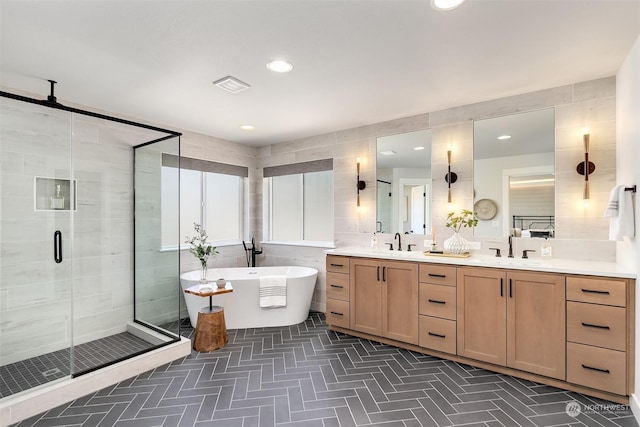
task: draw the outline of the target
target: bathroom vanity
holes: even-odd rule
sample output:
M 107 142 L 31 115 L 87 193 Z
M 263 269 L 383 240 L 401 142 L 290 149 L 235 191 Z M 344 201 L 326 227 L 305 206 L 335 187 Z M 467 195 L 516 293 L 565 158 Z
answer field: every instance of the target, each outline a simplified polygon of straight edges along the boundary
M 326 251 L 327 291 L 326 319 L 331 330 L 348 334 L 546 384 L 625 404 L 633 391 L 634 359 L 635 273 L 622 269 L 615 264 L 559 260 L 542 261 L 475 256 L 464 259 L 425 256 L 422 252 L 373 251 L 346 248 Z

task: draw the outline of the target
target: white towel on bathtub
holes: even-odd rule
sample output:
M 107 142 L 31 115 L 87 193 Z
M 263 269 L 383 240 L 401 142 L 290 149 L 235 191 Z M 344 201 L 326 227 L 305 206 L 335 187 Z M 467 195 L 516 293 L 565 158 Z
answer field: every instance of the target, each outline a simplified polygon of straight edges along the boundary
M 270 276 L 264 276 L 260 277 L 260 308 L 270 308 L 285 307 L 287 302 L 286 299 L 286 276 L 282 275 L 274 275 Z

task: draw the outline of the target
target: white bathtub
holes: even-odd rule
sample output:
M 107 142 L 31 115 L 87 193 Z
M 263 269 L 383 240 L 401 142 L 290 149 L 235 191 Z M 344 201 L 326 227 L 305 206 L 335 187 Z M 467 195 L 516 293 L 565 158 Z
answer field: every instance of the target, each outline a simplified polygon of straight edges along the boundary
M 219 278 L 223 278 L 232 284 L 233 292 L 213 297 L 213 305 L 224 307 L 225 322 L 228 329 L 255 328 L 285 326 L 301 323 L 307 319 L 311 303 L 318 271 L 312 268 L 292 266 L 288 267 L 224 268 L 209 269 L 207 273 L 207 279 L 214 282 Z M 267 275 L 285 275 L 287 279 L 287 302 L 286 307 L 274 308 L 260 308 L 259 303 L 259 277 Z M 191 323 L 195 328 L 199 309 L 209 304 L 208 298 L 201 297 L 183 292 Z M 180 282 L 183 290 L 200 283 L 200 270 L 180 274 Z

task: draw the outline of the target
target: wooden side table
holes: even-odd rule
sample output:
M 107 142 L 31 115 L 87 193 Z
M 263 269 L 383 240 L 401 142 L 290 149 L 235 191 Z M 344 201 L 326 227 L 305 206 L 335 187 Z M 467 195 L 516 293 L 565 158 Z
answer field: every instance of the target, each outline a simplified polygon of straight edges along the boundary
M 212 296 L 232 292 L 233 290 L 231 283 L 227 282 L 224 288 L 218 288 L 215 282 L 211 282 L 212 290 L 200 290 L 201 286 L 200 284 L 185 289 L 185 292 L 191 294 L 202 297 L 209 297 L 209 305 L 199 310 L 197 322 L 194 335 L 193 350 L 208 352 L 224 347 L 228 343 L 228 339 L 223 307 L 212 305 Z

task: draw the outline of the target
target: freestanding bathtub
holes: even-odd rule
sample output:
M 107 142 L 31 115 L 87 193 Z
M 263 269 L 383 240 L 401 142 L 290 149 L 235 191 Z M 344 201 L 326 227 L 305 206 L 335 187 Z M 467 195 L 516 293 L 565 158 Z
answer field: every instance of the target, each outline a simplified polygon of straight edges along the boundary
M 228 329 L 253 328 L 284 326 L 300 323 L 306 320 L 309 312 L 318 272 L 315 268 L 291 266 L 287 267 L 226 268 L 208 269 L 207 276 L 214 287 L 216 279 L 223 278 L 232 284 L 233 292 L 213 297 L 213 305 L 224 307 L 225 322 Z M 287 300 L 286 307 L 272 308 L 261 308 L 259 304 L 259 278 L 266 275 L 285 275 L 287 279 Z M 208 298 L 201 297 L 183 292 L 191 323 L 195 329 L 199 309 L 208 305 Z M 180 274 L 180 282 L 183 290 L 200 283 L 200 270 Z

